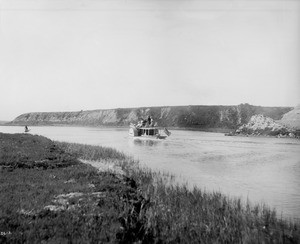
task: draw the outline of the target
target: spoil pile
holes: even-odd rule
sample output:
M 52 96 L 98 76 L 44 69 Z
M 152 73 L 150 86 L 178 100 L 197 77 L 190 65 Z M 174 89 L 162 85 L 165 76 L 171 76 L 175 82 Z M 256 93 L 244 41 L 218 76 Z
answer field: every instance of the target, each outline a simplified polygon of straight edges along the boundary
M 281 118 L 280 122 L 285 125 L 293 128 L 299 131 L 300 129 L 300 104 L 294 108 L 294 109 L 283 115 L 282 120 Z
M 260 114 L 261 115 L 256 115 L 252 116 L 249 122 L 239 127 L 236 131 L 237 134 L 252 135 L 261 135 L 289 137 L 296 137 L 295 130 L 289 127 L 279 123 L 272 119 L 268 117 L 266 117 Z

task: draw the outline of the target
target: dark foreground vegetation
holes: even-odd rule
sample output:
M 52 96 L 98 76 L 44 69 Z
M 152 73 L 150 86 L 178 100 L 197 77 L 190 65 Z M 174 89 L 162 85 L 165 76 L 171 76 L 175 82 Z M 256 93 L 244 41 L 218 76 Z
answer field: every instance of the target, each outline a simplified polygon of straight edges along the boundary
M 112 149 L 75 144 L 53 142 L 44 137 L 21 134 L 14 135 L 0 134 L 0 243 L 104 243 L 108 242 L 117 243 L 300 243 L 299 223 L 294 223 L 278 219 L 275 212 L 264 206 L 257 205 L 243 204 L 240 199 L 230 199 L 220 193 L 207 193 L 196 188 L 191 190 L 184 186 L 170 184 L 171 176 L 159 174 L 146 169 L 141 169 L 135 161 Z M 122 169 L 122 173 L 100 171 L 89 165 L 79 162 L 79 158 L 87 160 L 96 160 L 104 164 L 112 162 Z

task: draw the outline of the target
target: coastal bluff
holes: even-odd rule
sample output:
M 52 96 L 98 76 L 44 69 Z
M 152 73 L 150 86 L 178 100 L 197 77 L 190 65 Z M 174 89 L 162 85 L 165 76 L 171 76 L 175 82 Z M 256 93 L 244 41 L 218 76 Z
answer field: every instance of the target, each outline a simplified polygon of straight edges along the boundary
M 247 104 L 241 104 L 234 106 L 219 106 L 202 105 L 180 106 L 147 107 L 135 108 L 125 108 L 109 109 L 89 110 L 73 112 L 35 112 L 22 114 L 7 124 L 10 125 L 64 125 L 87 126 L 127 126 L 131 123 L 135 123 L 140 119 L 151 115 L 160 126 L 176 127 L 180 128 L 203 129 L 217 128 L 224 129 L 235 129 L 242 124 L 248 123 L 251 117 L 256 114 L 261 114 L 276 120 L 282 119 L 283 115 L 294 109 L 291 107 L 269 107 L 255 106 Z

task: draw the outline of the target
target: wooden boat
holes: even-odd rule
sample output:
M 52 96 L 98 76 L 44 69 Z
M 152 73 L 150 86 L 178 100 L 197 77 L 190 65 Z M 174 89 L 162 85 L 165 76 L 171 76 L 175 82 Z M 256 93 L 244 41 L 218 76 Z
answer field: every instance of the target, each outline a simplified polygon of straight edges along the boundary
M 235 136 L 235 134 L 231 132 L 223 134 L 226 136 Z
M 129 135 L 133 137 L 145 138 L 154 139 L 165 139 L 166 137 L 171 135 L 171 134 L 166 128 L 160 127 L 137 127 L 136 125 L 132 124 L 131 123 L 129 131 Z

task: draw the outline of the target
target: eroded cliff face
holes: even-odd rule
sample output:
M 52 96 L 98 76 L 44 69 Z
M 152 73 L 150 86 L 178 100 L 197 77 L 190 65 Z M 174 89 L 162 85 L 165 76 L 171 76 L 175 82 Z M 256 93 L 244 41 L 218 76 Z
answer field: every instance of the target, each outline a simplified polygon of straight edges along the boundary
M 211 128 L 223 128 L 236 129 L 237 126 L 248 122 L 252 115 L 258 114 L 262 114 L 277 120 L 281 119 L 284 114 L 293 109 L 289 107 L 266 107 L 254 106 L 247 104 L 242 104 L 235 106 L 181 106 L 159 107 L 131 108 L 123 108 L 104 110 L 81 111 L 75 112 L 52 112 L 30 113 L 23 114 L 19 116 L 9 124 L 18 125 L 55 125 L 60 124 L 71 125 L 94 126 L 126 126 L 131 123 L 135 123 L 142 118 L 146 118 L 150 114 L 160 126 L 194 128 L 202 129 Z

